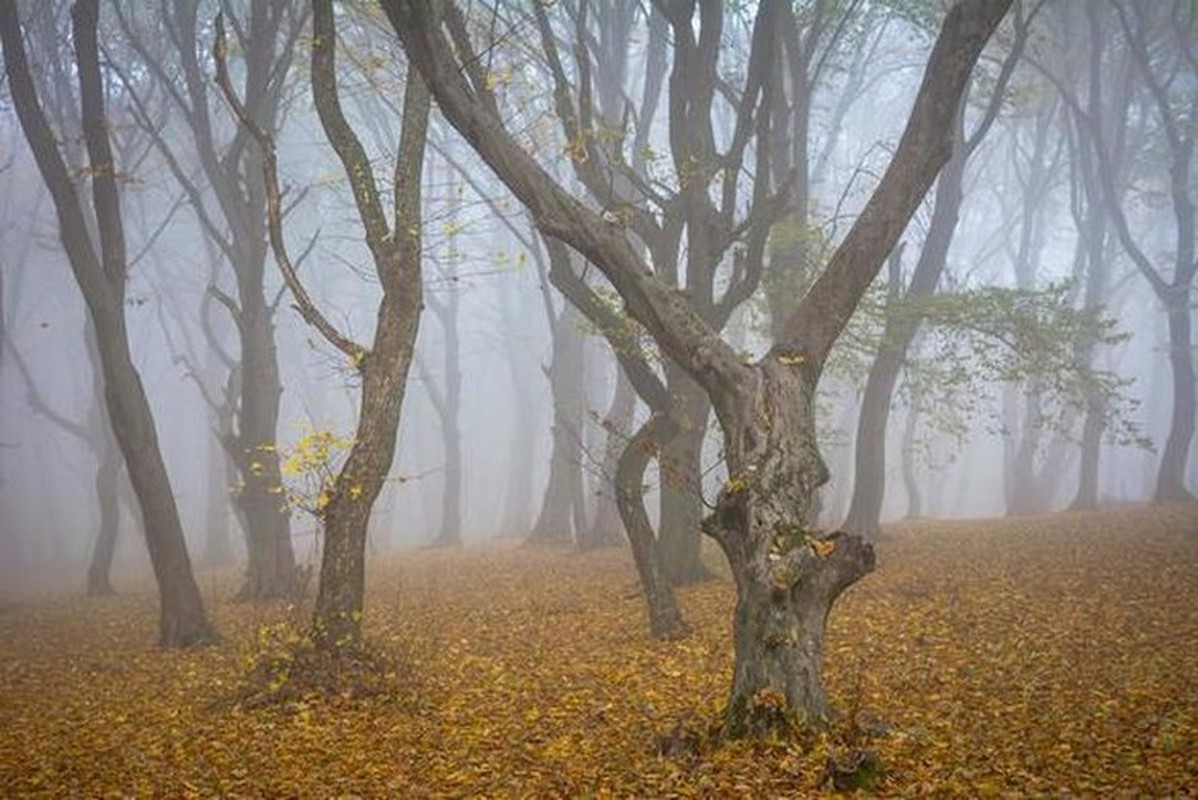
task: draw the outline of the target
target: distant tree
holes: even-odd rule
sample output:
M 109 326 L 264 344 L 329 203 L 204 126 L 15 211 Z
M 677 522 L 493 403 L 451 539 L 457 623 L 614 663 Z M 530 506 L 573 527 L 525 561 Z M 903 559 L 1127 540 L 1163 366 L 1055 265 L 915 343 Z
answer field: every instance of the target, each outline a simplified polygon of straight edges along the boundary
M 442 263 L 434 275 L 438 283 L 424 290 L 425 305 L 440 325 L 443 335 L 442 381 L 440 386 L 425 362 L 417 360 L 422 383 L 437 414 L 440 425 L 444 466 L 444 484 L 441 496 L 441 526 L 432 544 L 440 546 L 456 546 L 462 543 L 463 462 L 462 439 L 459 418 L 462 401 L 461 345 L 458 327 L 461 296 L 459 269 L 460 255 L 456 249 L 459 207 L 450 179 L 452 171 L 446 168 L 440 177 L 443 190 L 448 194 L 445 226 L 447 233 Z
M 1090 47 L 1108 49 L 1125 48 L 1133 65 L 1134 88 L 1126 95 L 1128 109 L 1151 118 L 1157 146 L 1147 152 L 1161 155 L 1136 164 L 1130 177 L 1141 179 L 1168 201 L 1174 243 L 1169 253 L 1155 258 L 1138 223 L 1151 218 L 1154 205 L 1143 191 L 1124 191 L 1117 180 L 1124 172 L 1117 159 L 1122 126 L 1110 124 L 1110 115 L 1124 116 L 1128 111 L 1115 102 L 1125 90 L 1101 71 L 1090 71 L 1091 98 L 1101 93 L 1102 102 L 1082 101 L 1076 86 L 1058 65 L 1047 59 L 1038 60 L 1041 71 L 1053 82 L 1075 118 L 1086 129 L 1104 206 L 1121 247 L 1164 308 L 1168 331 L 1167 357 L 1173 379 L 1172 415 L 1156 478 L 1155 499 L 1162 502 L 1193 499 L 1185 485 L 1186 469 L 1198 414 L 1196 400 L 1192 313 L 1194 282 L 1198 272 L 1193 155 L 1195 140 L 1193 83 L 1198 61 L 1198 19 L 1191 4 L 1113 1 L 1088 5 L 1086 15 Z
M 337 35 L 332 0 L 316 0 L 313 4 L 311 79 L 314 103 L 326 136 L 341 163 L 349 184 L 382 292 L 371 347 L 363 346 L 344 335 L 321 313 L 298 278 L 286 248 L 282 224 L 282 203 L 274 141 L 237 97 L 226 66 L 227 43 L 219 17 L 214 52 L 217 62 L 217 80 L 241 124 L 251 133 L 262 153 L 270 242 L 284 279 L 305 320 L 349 360 L 361 379 L 361 396 L 356 431 L 347 456 L 318 508 L 324 531 L 324 542 L 311 637 L 318 651 L 336 656 L 353 652 L 361 645 L 367 532 L 371 511 L 393 462 L 400 418 L 423 302 L 422 271 L 422 175 L 430 102 L 428 91 L 418 73 L 410 69 L 405 82 L 400 139 L 391 176 L 392 216 L 387 215 L 371 159 L 342 110 L 336 66 Z
M 948 254 L 964 199 L 963 183 L 968 160 L 981 144 L 1002 108 L 1007 86 L 1027 37 L 1028 25 L 1042 1 L 1025 14 L 1022 3 L 1016 3 L 1014 39 L 996 75 L 980 117 L 967 134 L 964 121 L 968 92 L 953 120 L 954 153 L 938 176 L 931 222 L 917 263 L 906 286 L 896 298 L 914 299 L 930 297 L 936 290 L 947 263 Z M 885 488 L 886 435 L 892 398 L 908 349 L 920 326 L 918 317 L 897 312 L 887 316 L 879 347 L 866 379 L 857 426 L 855 467 L 852 500 L 844 525 L 846 530 L 868 537 L 876 536 Z
M 212 393 L 221 441 L 235 470 L 237 488 L 234 499 L 245 527 L 248 560 L 245 579 L 237 595 L 244 600 L 286 597 L 296 592 L 297 573 L 287 506 L 279 502 L 280 471 L 276 439 L 282 390 L 273 324 L 278 300 L 267 291 L 265 265 L 268 252 L 261 157 L 245 129 L 222 130 L 221 116 L 205 70 L 204 39 L 198 1 L 169 4 L 114 3 L 116 18 L 158 90 L 171 100 L 167 111 L 155 114 L 141 92 L 131 91 L 137 121 L 154 136 L 155 144 L 176 181 L 184 190 L 204 236 L 214 243 L 231 267 L 236 287 L 234 294 L 224 292 L 214 277 L 207 291 L 226 309 L 237 331 L 236 379 L 221 382 L 220 391 L 233 390 L 237 395 L 223 399 Z M 265 130 L 273 130 L 284 114 L 288 73 L 297 39 L 307 22 L 307 10 L 294 4 L 253 0 L 234 26 L 243 58 L 242 91 L 248 111 Z M 181 120 L 186 131 L 187 151 L 183 149 L 166 120 Z M 117 64 L 113 67 L 131 87 L 130 64 Z M 233 411 L 230 425 L 220 424 L 220 406 Z
M 887 171 L 850 232 L 783 329 L 784 334 L 761 360 L 749 364 L 696 309 L 706 295 L 685 294 L 657 277 L 628 237 L 630 228 L 652 238 L 657 224 L 647 213 L 620 225 L 585 207 L 551 177 L 507 130 L 490 80 L 456 4 L 385 0 L 382 4 L 413 65 L 424 75 L 444 115 L 531 212 L 544 236 L 566 242 L 604 273 L 630 312 L 669 357 L 702 387 L 720 422 L 729 478 L 703 528 L 722 546 L 736 580 L 738 598 L 734 626 L 736 665 L 722 733 L 731 737 L 791 731 L 794 725 L 819 725 L 828 712 L 821 665 L 826 617 L 838 595 L 874 567 L 873 549 L 856 535 L 821 536 L 813 530 L 813 496 L 828 475 L 816 445 L 813 397 L 829 351 L 951 151 L 951 122 L 978 56 L 1010 4 L 1007 0 L 964 0 L 947 13 L 905 131 Z M 741 160 L 714 158 L 703 98 L 706 61 L 720 48 L 723 3 L 704 3 L 697 27 L 691 3 L 665 5 L 683 64 L 672 87 L 671 112 L 692 124 L 674 129 L 672 158 L 688 178 L 682 191 L 701 191 L 697 209 L 709 208 L 708 179 L 729 163 L 739 171 Z M 757 8 L 753 37 L 771 40 L 782 3 L 765 1 Z M 707 256 L 696 237 L 719 235 L 722 218 L 707 211 L 702 224 L 689 227 L 694 258 Z M 746 94 L 761 93 L 771 60 L 767 46 L 749 66 Z M 765 197 L 770 182 L 759 174 L 757 190 Z M 711 270 L 715 265 L 695 262 L 691 270 Z M 754 105 L 740 104 L 750 119 Z
M 96 0 L 81 0 L 72 7 L 72 37 L 79 88 L 81 131 L 89 158 L 85 178 L 91 182 L 93 220 L 77 192 L 77 180 L 70 174 L 57 142 L 77 135 L 66 130 L 56 135 L 47 120 L 30 73 L 16 3 L 0 3 L 0 24 L 6 73 L 18 118 L 55 205 L 62 243 L 94 326 L 104 380 L 105 399 L 113 431 L 128 466 L 129 475 L 142 512 L 147 543 L 160 595 L 159 642 L 164 646 L 184 646 L 207 642 L 214 638 L 192 570 L 173 493 L 157 439 L 153 414 L 130 352 L 125 317 L 125 296 L 128 262 L 120 204 L 120 166 L 114 158 L 105 111 L 106 92 L 99 59 L 98 28 L 99 9 Z

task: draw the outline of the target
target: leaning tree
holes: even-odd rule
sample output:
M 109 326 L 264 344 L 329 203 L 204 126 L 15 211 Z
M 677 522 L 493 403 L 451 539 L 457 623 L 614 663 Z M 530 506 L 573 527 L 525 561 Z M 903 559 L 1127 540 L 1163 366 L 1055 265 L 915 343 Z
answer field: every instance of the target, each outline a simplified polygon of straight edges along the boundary
M 738 587 L 734 627 L 736 664 L 722 733 L 734 737 L 791 730 L 794 725 L 818 725 L 828 711 L 821 667 L 826 618 L 837 596 L 874 566 L 873 548 L 857 536 L 813 532 L 814 493 L 829 477 L 816 445 L 814 391 L 832 346 L 951 151 L 954 115 L 977 58 L 1010 4 L 1010 0 L 964 0 L 949 10 L 931 55 L 906 128 L 888 168 L 856 222 L 764 356 L 750 363 L 702 319 L 683 293 L 659 280 L 622 223 L 589 209 L 552 178 L 506 127 L 495 88 L 460 10 L 453 3 L 424 0 L 383 0 L 382 5 L 412 64 L 419 69 L 446 117 L 531 213 L 543 234 L 568 244 L 600 269 L 621 297 L 629 313 L 648 330 L 664 353 L 702 386 L 719 420 L 729 476 L 703 529 L 722 546 Z M 692 23 L 674 25 L 675 36 L 698 36 L 685 45 L 701 49 L 717 46 L 723 2 L 659 2 L 667 17 Z M 757 7 L 755 28 L 770 31 L 784 3 L 766 0 Z M 719 169 L 721 165 L 698 163 L 701 153 L 673 153 L 675 160 L 691 158 L 696 169 Z M 691 143 L 680 137 L 673 146 L 686 149 Z
M 6 74 L 19 121 L 56 208 L 62 244 L 89 311 L 104 380 L 105 400 L 113 432 L 123 454 L 143 518 L 146 540 L 160 595 L 159 639 L 163 646 L 185 646 L 209 641 L 214 638 L 193 573 L 175 500 L 157 437 L 154 417 L 138 371 L 132 359 L 125 316 L 125 300 L 129 260 L 121 209 L 119 164 L 112 151 L 111 130 L 105 111 L 106 93 L 97 32 L 99 13 L 97 0 L 80 0 L 71 9 L 74 62 L 71 68 L 78 80 L 81 131 L 53 131 L 46 116 L 28 64 L 16 3 L 0 3 L 0 25 Z M 60 149 L 61 141 L 82 134 L 89 162 L 83 176 L 71 175 Z M 90 183 L 91 207 L 80 196 L 80 183 Z

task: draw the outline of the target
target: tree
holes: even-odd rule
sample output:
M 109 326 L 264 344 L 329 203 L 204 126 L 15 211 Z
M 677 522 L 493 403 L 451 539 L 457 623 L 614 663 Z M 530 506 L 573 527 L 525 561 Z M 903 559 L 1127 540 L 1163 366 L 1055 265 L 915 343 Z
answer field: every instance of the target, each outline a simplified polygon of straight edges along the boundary
M 128 466 L 129 476 L 140 506 L 160 599 L 159 640 L 162 646 L 185 646 L 209 642 L 214 638 L 192 570 L 171 485 L 158 443 L 153 414 L 131 355 L 124 314 L 127 265 L 126 244 L 120 206 L 118 163 L 114 160 L 105 113 L 105 88 L 99 61 L 98 28 L 99 10 L 96 0 L 81 0 L 72 7 L 72 35 L 80 94 L 82 135 L 86 146 L 92 195 L 92 226 L 40 102 L 28 65 L 16 3 L 0 3 L 0 34 L 3 44 L 5 68 L 18 118 L 55 205 L 61 239 L 77 283 L 83 294 L 95 332 L 104 379 L 105 400 L 113 431 Z
M 236 284 L 235 296 L 222 291 L 214 279 L 208 291 L 228 311 L 238 334 L 239 352 L 235 365 L 237 379 L 221 382 L 237 394 L 216 404 L 233 410 L 232 426 L 217 425 L 240 487 L 234 497 L 245 527 L 248 561 L 244 582 L 237 595 L 243 599 L 265 599 L 289 596 L 298 589 L 288 510 L 276 493 L 281 481 L 276 437 L 282 389 L 274 333 L 276 302 L 267 295 L 265 265 L 267 254 L 265 204 L 260 152 L 250 145 L 249 133 L 239 128 L 223 138 L 202 64 L 202 38 L 198 21 L 199 3 L 192 1 L 158 6 L 149 20 L 138 17 L 136 6 L 114 5 L 122 29 L 182 120 L 210 193 L 206 191 L 138 93 L 132 93 L 139 123 L 153 135 L 156 146 L 187 197 L 205 237 L 215 243 L 232 268 Z M 243 92 L 247 109 L 259 126 L 272 131 L 283 113 L 287 77 L 295 44 L 308 16 L 290 4 L 253 0 L 248 7 L 248 20 L 235 26 L 245 58 Z M 159 30 L 167 31 L 172 49 L 164 53 L 154 51 Z
M 836 597 L 875 566 L 872 547 L 855 535 L 821 536 L 813 530 L 812 512 L 816 489 L 828 479 L 816 442 L 813 395 L 829 351 L 951 151 L 953 117 L 980 51 L 1010 5 L 1009 0 L 964 0 L 950 10 L 931 54 L 907 127 L 889 166 L 861 215 L 787 323 L 779 340 L 761 359 L 749 364 L 700 315 L 688 297 L 658 278 L 620 225 L 585 207 L 552 178 L 508 131 L 486 72 L 457 5 L 416 0 L 384 0 L 382 5 L 412 64 L 420 70 L 446 118 L 529 210 L 543 235 L 567 243 L 604 273 L 633 317 L 650 333 L 662 351 L 702 387 L 720 422 L 729 477 L 703 527 L 726 554 L 738 587 L 734 632 L 736 664 L 722 732 L 730 737 L 790 731 L 794 725 L 819 725 L 829 710 L 820 670 L 826 618 Z M 662 4 L 685 57 L 703 58 L 718 47 L 722 3 L 710 2 L 702 5 L 697 43 L 693 3 Z M 679 129 L 672 158 L 699 171 L 719 171 L 720 164 L 701 160 L 711 152 L 698 125 L 690 138 Z M 769 38 L 782 3 L 766 1 L 757 10 L 753 35 Z M 657 223 L 648 214 L 638 221 L 650 235 Z M 672 88 L 686 94 L 684 68 Z M 671 108 L 686 115 L 686 96 Z M 761 83 L 749 83 L 747 92 L 762 92 Z
M 885 437 L 893 393 L 909 347 L 919 329 L 920 319 L 909 314 L 888 314 L 876 356 L 867 376 L 857 428 L 855 467 L 852 500 L 844 525 L 847 530 L 870 538 L 877 534 L 885 486 Z M 1002 107 L 1005 91 L 1027 36 L 1028 25 L 1038 6 L 1034 7 L 1025 17 L 1021 6 L 1016 6 L 1015 38 L 1000 69 L 980 120 L 967 136 L 964 129 L 965 107 L 969 96 L 964 97 L 953 122 L 955 143 L 952 156 L 938 176 L 932 220 L 918 261 L 902 297 L 907 300 L 926 298 L 934 293 L 944 271 L 965 194 L 963 184 L 968 159 L 984 139 Z
M 346 173 L 382 292 L 371 346 L 367 348 L 339 332 L 320 311 L 299 280 L 285 244 L 282 225 L 282 204 L 274 143 L 269 133 L 261 128 L 237 96 L 227 70 L 225 29 L 219 16 L 215 51 L 218 83 L 241 124 L 251 133 L 261 150 L 266 193 L 268 228 L 276 262 L 305 320 L 350 361 L 362 381 L 357 427 L 350 450 L 319 509 L 325 533 L 318 591 L 310 636 L 319 652 L 336 656 L 355 652 L 361 646 L 367 528 L 372 508 L 393 462 L 399 422 L 422 308 L 421 180 L 430 103 L 429 94 L 418 74 L 410 69 L 405 82 L 401 133 L 392 176 L 393 216 L 388 219 L 369 155 L 343 112 L 337 84 L 335 15 L 330 0 L 313 2 L 313 31 L 311 73 L 313 97 L 323 130 Z
M 1107 15 L 1088 7 L 1087 19 L 1092 47 L 1113 47 L 1116 40 L 1129 52 L 1137 82 L 1128 103 L 1152 116 L 1166 163 L 1164 195 L 1168 196 L 1175 242 L 1169 258 L 1153 259 L 1136 230 L 1137 215 L 1145 212 L 1144 204 L 1135 203 L 1135 193 L 1124 192 L 1116 179 L 1122 173 L 1117 158 L 1120 126 L 1110 126 L 1107 116 L 1115 106 L 1110 101 L 1082 104 L 1073 85 L 1051 65 L 1036 65 L 1056 87 L 1078 122 L 1086 127 L 1096 163 L 1102 202 L 1121 247 L 1164 308 L 1168 331 L 1168 360 L 1173 380 L 1171 420 L 1156 479 L 1154 498 L 1161 502 L 1193 499 L 1185 485 L 1186 465 L 1195 431 L 1196 405 L 1192 326 L 1192 294 L 1198 269 L 1195 235 L 1196 225 L 1193 181 L 1194 99 L 1188 88 L 1190 81 L 1176 79 L 1184 74 L 1192 78 L 1198 53 L 1195 43 L 1195 16 L 1183 4 L 1135 3 L 1112 0 Z M 1119 40 L 1104 35 L 1104 25 L 1113 25 Z M 1152 180 L 1160 182 L 1160 164 L 1154 164 Z M 1091 80 L 1104 83 L 1101 74 L 1091 74 Z M 1108 92 L 1121 91 L 1119 86 L 1110 86 Z

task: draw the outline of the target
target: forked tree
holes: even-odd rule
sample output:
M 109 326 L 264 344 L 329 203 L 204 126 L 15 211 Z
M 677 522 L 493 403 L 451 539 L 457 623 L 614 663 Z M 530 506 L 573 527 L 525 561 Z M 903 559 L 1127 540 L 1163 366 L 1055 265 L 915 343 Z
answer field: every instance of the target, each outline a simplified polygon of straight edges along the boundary
M 306 322 L 347 358 L 361 379 L 361 396 L 353 444 L 328 493 L 328 501 L 320 509 L 324 540 L 317 600 L 310 635 L 318 651 L 333 655 L 353 652 L 361 643 L 367 528 L 372 509 L 392 465 L 423 300 L 422 286 L 421 181 L 430 103 L 429 93 L 416 71 L 410 70 L 405 85 L 400 136 L 392 178 L 393 212 L 388 216 L 370 157 L 342 109 L 337 82 L 334 13 L 330 0 L 314 1 L 311 76 L 313 99 L 323 130 L 345 171 L 382 292 L 372 342 L 368 348 L 343 334 L 321 312 L 300 281 L 286 249 L 282 223 L 282 205 L 274 141 L 269 132 L 260 127 L 237 96 L 227 70 L 224 29 L 219 17 L 214 52 L 217 64 L 217 80 L 235 114 L 262 149 L 270 243 L 283 278 Z
M 722 546 L 737 584 L 734 675 L 722 733 L 735 738 L 821 724 L 828 710 L 821 665 L 827 615 L 836 597 L 874 567 L 873 548 L 859 537 L 813 531 L 815 491 L 829 478 L 816 444 L 814 392 L 829 351 L 952 150 L 953 117 L 980 52 L 1010 5 L 1010 0 L 962 0 L 949 11 L 930 56 L 908 123 L 888 168 L 856 222 L 764 356 L 750 364 L 703 320 L 684 294 L 660 281 L 622 225 L 588 208 L 552 178 L 507 128 L 495 91 L 462 14 L 454 3 L 426 0 L 383 0 L 382 4 L 412 64 L 419 69 L 444 115 L 532 214 L 542 234 L 568 244 L 600 269 L 621 297 L 628 312 L 651 334 L 663 352 L 704 388 L 720 423 L 729 476 L 703 529 Z M 694 19 L 696 2 L 659 2 L 667 17 Z M 783 3 L 765 0 L 757 7 L 758 25 L 769 25 Z M 699 3 L 706 20 L 723 12 L 721 1 Z

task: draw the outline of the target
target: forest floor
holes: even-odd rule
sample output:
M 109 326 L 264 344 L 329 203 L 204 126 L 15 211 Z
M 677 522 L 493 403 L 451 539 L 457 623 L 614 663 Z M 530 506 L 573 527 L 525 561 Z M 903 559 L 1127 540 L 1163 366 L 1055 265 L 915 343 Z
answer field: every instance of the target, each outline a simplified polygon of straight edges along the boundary
M 302 606 L 231 603 L 234 575 L 201 576 L 223 643 L 183 653 L 155 649 L 156 604 L 150 588 L 109 599 L 49 598 L 0 610 L 0 796 L 7 797 L 407 797 L 800 796 L 819 794 L 828 753 L 859 745 L 879 755 L 886 769 L 881 796 L 1189 796 L 1198 790 L 1198 505 L 998 520 L 908 523 L 892 527 L 879 545 L 880 569 L 848 592 L 831 618 L 825 674 L 842 717 L 868 720 L 866 735 L 843 721 L 821 736 L 800 742 L 710 747 L 675 756 L 661 755 L 662 742 L 699 733 L 717 721 L 731 669 L 729 627 L 734 589 L 725 577 L 679 591 L 692 636 L 672 643 L 650 640 L 629 554 L 620 549 L 588 554 L 500 545 L 398 553 L 373 560 L 365 626 L 373 643 L 401 665 L 387 692 L 366 698 L 313 698 L 259 709 L 234 702 L 250 665 L 282 648 L 306 616 Z

